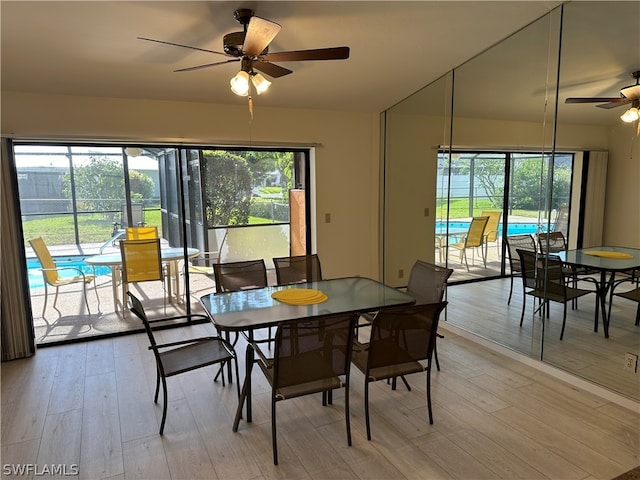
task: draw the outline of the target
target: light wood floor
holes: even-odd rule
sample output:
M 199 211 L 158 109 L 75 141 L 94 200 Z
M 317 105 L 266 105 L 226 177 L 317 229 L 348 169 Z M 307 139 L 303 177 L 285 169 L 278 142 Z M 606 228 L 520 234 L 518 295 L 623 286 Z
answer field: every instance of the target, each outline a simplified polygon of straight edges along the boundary
M 1 446 L 2 464 L 77 465 L 81 479 L 264 479 L 268 478 L 349 479 L 610 479 L 640 464 L 640 413 L 628 410 L 448 331 L 438 345 L 442 371 L 432 374 L 434 425 L 427 423 L 424 375 L 409 376 L 413 391 L 392 390 L 381 381 L 371 388 L 372 442 L 365 439 L 363 411 L 363 377 L 356 369 L 352 369 L 351 392 L 352 447 L 347 447 L 344 425 L 344 393 L 335 393 L 333 406 L 322 407 L 319 395 L 290 400 L 278 404 L 279 467 L 272 465 L 268 387 L 258 370 L 254 371 L 254 423 L 241 422 L 238 434 L 230 430 L 236 403 L 235 386 L 213 383 L 214 367 L 170 378 L 168 418 L 164 436 L 157 435 L 162 408 L 152 402 L 155 379 L 154 361 L 143 334 L 38 349 L 34 358 L 2 363 Z M 180 338 L 192 332 L 198 335 L 214 333 L 211 326 L 207 324 L 161 332 L 164 340 Z

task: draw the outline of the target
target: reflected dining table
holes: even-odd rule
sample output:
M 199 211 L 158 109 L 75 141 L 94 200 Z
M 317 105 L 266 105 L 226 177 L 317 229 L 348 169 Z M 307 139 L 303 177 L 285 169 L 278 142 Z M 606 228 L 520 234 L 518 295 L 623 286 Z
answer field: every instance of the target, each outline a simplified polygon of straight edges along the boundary
M 640 268 L 640 249 L 614 246 L 597 246 L 587 248 L 570 250 L 555 253 L 566 265 L 585 268 L 589 270 L 599 272 L 600 276 L 597 291 L 599 299 L 600 310 L 602 314 L 604 334 L 605 338 L 609 338 L 609 320 L 606 309 L 607 294 L 614 283 L 616 273 Z M 598 330 L 599 309 L 595 309 L 594 332 Z
M 122 259 L 120 251 L 111 253 L 101 254 L 85 258 L 85 263 L 94 266 L 110 266 L 112 274 L 112 291 L 114 306 L 114 311 L 117 312 L 119 303 L 118 286 L 121 280 L 121 273 Z M 179 301 L 180 297 L 179 276 L 178 261 L 184 258 L 185 251 L 183 247 L 161 247 L 161 261 L 169 264 L 169 274 L 173 280 L 169 284 L 168 296 L 172 299 L 172 292 L 171 285 L 173 282 L 176 301 Z M 200 254 L 200 250 L 193 248 L 187 248 L 187 257 L 192 258 Z M 125 311 L 125 299 L 122 300 L 122 310 Z
M 412 295 L 374 280 L 362 277 L 347 277 L 283 286 L 275 286 L 224 293 L 211 293 L 201 297 L 200 301 L 216 329 L 227 334 L 231 332 L 243 332 L 251 339 L 255 330 L 271 327 L 287 322 L 294 322 L 312 317 L 341 313 L 353 314 L 376 311 L 388 308 L 412 304 L 416 302 Z M 279 291 L 296 288 L 318 290 L 326 295 L 327 299 L 320 303 L 305 305 L 295 305 L 284 303 L 272 298 L 272 294 Z M 253 349 L 248 346 L 246 356 L 246 368 L 245 377 L 247 405 L 246 410 L 246 420 L 251 423 L 251 373 L 254 361 Z M 237 432 L 238 422 L 242 415 L 243 403 L 239 402 L 233 429 Z

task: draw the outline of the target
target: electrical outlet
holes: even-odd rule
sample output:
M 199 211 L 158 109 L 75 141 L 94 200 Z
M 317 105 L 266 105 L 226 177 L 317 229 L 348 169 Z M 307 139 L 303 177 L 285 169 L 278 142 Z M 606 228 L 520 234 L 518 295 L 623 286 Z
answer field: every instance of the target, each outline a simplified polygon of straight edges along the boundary
M 400 278 L 400 279 L 404 277 L 404 273 L 403 269 L 399 269 L 398 274 L 398 278 Z
M 326 213 L 325 216 L 325 223 L 331 223 L 331 213 Z
M 633 373 L 637 373 L 638 355 L 627 352 L 625 355 L 625 359 L 624 368 L 625 371 L 630 371 Z

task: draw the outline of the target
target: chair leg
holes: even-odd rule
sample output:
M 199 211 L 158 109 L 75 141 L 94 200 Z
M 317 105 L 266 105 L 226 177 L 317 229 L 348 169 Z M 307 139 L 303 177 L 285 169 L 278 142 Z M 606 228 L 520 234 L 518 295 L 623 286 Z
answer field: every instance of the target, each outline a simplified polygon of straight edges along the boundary
M 436 339 L 434 342 L 434 355 L 436 366 L 438 371 L 440 371 L 440 367 L 438 358 L 437 349 L 437 337 L 444 338 L 442 335 L 436 333 Z
M 566 302 L 562 305 L 564 305 L 563 312 L 563 319 L 561 332 L 560 339 L 561 341 L 563 338 L 563 337 L 565 329 L 566 320 L 567 308 L 567 304 Z
M 272 398 L 272 435 L 273 455 L 274 465 L 278 465 L 277 445 L 276 430 L 276 403 L 275 398 Z
M 433 425 L 433 418 L 431 400 L 430 381 L 431 365 L 429 365 L 427 371 L 426 387 L 427 401 L 429 419 L 429 423 Z
M 161 424 L 160 429 L 160 435 L 164 434 L 163 433 L 164 428 L 166 419 L 167 411 L 167 402 L 168 404 L 167 395 L 167 389 L 166 380 L 163 376 L 162 378 L 163 394 L 163 412 Z
M 513 274 L 511 274 L 510 279 L 510 288 L 508 300 L 507 304 L 510 305 L 511 297 L 512 299 L 513 283 Z
M 352 446 L 351 432 L 350 421 L 349 395 L 349 390 L 348 379 L 347 384 L 345 390 L 345 418 L 347 437 L 348 442 L 348 446 Z
M 157 404 L 159 392 L 160 384 L 160 378 L 161 376 L 159 370 L 157 370 L 156 379 L 156 387 L 154 397 L 154 403 L 156 403 Z
M 44 318 L 46 309 L 48 294 L 48 288 L 45 279 L 45 292 L 43 309 L 42 313 L 42 317 Z
M 365 382 L 365 390 L 364 394 L 365 412 L 366 431 L 368 440 L 371 440 L 370 422 L 369 413 L 369 383 L 366 379 Z
M 522 309 L 521 317 L 520 322 L 520 327 L 522 327 L 523 322 L 525 313 L 526 305 L 526 294 L 527 293 L 523 292 Z

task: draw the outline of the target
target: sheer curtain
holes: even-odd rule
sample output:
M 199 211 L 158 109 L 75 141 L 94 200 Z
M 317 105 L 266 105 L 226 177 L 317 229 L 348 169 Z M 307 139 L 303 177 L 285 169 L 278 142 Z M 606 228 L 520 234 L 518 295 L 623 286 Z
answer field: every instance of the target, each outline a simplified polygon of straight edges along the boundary
M 22 243 L 21 225 L 18 213 L 19 209 L 16 172 L 11 153 L 11 145 L 8 139 L 2 138 L 0 150 L 1 178 L 0 195 L 1 212 L 0 231 L 0 256 L 2 260 L 0 264 L 1 308 L 0 318 L 1 336 L 1 361 L 11 360 L 30 356 L 35 353 L 35 346 L 31 308 L 25 276 L 23 272 L 25 265 L 25 255 Z

